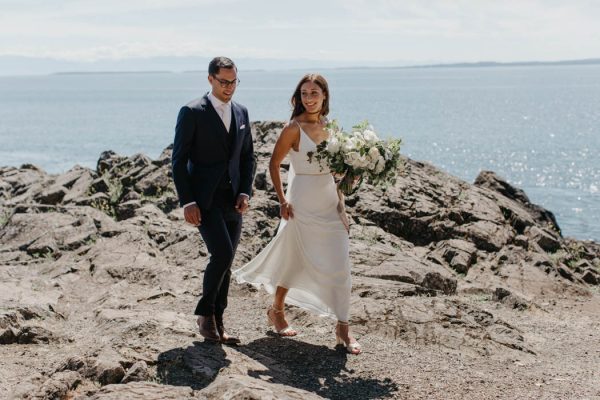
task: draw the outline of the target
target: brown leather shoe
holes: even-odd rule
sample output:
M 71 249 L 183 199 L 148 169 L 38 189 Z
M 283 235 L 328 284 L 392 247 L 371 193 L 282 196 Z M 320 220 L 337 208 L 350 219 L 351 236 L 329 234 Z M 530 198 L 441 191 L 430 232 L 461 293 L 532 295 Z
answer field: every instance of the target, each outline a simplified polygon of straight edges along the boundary
M 221 338 L 216 328 L 216 324 L 214 315 L 208 316 L 202 316 L 202 315 L 198 317 L 197 324 L 199 328 L 199 332 L 207 341 L 218 342 L 222 339 Z
M 221 343 L 231 345 L 236 345 L 242 342 L 240 339 L 230 335 L 226 332 L 223 322 L 222 316 L 215 316 L 216 326 L 218 333 L 219 334 Z

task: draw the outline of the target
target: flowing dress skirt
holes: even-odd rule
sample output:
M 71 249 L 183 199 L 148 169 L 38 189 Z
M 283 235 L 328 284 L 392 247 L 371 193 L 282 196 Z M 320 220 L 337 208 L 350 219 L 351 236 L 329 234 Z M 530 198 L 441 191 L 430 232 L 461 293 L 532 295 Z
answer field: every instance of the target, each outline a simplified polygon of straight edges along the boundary
M 287 303 L 342 321 L 348 321 L 351 284 L 349 254 L 349 236 L 337 210 L 339 199 L 332 176 L 328 173 L 315 175 L 311 174 L 299 174 L 295 175 L 287 193 L 288 202 L 292 205 L 294 217 L 287 221 L 282 220 L 277 234 L 272 240 L 254 259 L 233 273 L 238 283 L 246 282 L 257 286 L 263 286 L 269 293 L 273 293 L 278 285 L 289 289 L 286 299 Z

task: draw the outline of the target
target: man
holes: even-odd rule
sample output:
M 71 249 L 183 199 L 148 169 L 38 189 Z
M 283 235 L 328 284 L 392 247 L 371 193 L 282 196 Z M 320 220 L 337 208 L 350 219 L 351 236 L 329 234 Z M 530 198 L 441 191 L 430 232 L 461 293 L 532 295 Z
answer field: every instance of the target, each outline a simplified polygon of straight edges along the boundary
M 231 344 L 240 343 L 238 339 L 227 334 L 223 322 L 223 314 L 227 305 L 227 298 L 231 274 L 230 269 L 240 237 L 243 213 L 248 209 L 255 169 L 255 163 L 251 130 L 247 109 L 231 100 L 238 84 L 237 69 L 233 61 L 225 57 L 216 57 L 209 63 L 208 78 L 212 91 L 181 108 L 177 120 L 172 157 L 173 176 L 180 203 L 184 208 L 184 217 L 187 222 L 197 226 L 210 254 L 210 258 L 204 274 L 202 295 L 195 310 L 200 333 L 206 340 Z

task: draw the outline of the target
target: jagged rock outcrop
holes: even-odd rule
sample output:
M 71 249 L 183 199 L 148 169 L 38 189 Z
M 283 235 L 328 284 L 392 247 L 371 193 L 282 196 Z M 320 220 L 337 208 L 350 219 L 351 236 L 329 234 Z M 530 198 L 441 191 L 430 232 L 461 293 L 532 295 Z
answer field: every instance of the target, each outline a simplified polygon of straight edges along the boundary
M 351 223 L 351 258 L 353 265 L 352 328 L 361 338 L 366 354 L 351 359 L 331 346 L 332 324 L 293 306 L 287 314 L 303 335 L 287 342 L 265 333 L 264 310 L 271 299 L 251 286 L 232 284 L 228 324 L 244 338 L 245 345 L 235 348 L 200 344 L 191 311 L 201 288 L 202 271 L 208 256 L 196 229 L 184 223 L 171 178 L 169 146 L 156 161 L 142 155 L 127 157 L 108 151 L 101 154 L 95 171 L 77 166 L 61 175 L 50 175 L 32 165 L 0 168 L 0 357 L 4 365 L 0 377 L 0 397 L 33 398 L 320 398 L 428 397 L 436 391 L 409 384 L 394 371 L 411 364 L 405 357 L 423 358 L 410 368 L 437 362 L 440 350 L 472 359 L 529 360 L 546 356 L 546 348 L 516 313 L 548 313 L 557 298 L 596 299 L 600 275 L 600 244 L 562 237 L 553 213 L 530 203 L 527 195 L 490 171 L 481 173 L 473 186 L 428 164 L 406 159 L 396 184 L 385 191 L 367 185 L 345 200 Z M 268 160 L 282 123 L 266 122 L 253 124 L 258 164 L 251 209 L 247 215 L 234 269 L 256 255 L 274 237 L 278 222 L 278 204 L 268 174 Z M 485 381 L 468 383 L 476 394 L 489 395 Z

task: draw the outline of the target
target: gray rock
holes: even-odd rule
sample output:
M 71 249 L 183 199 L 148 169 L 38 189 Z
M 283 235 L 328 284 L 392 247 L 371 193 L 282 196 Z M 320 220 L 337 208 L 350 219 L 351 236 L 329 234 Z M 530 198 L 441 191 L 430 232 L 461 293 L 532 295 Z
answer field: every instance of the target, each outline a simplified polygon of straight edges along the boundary
M 505 298 L 511 295 L 511 292 L 503 288 L 496 288 L 493 295 L 492 299 L 495 301 L 501 301 Z
M 66 195 L 68 191 L 68 189 L 64 187 L 60 186 L 55 186 L 51 188 L 44 191 L 35 197 L 36 201 L 42 204 L 55 205 L 61 203 L 63 199 Z
M 58 253 L 58 246 L 55 239 L 51 236 L 47 235 L 43 235 L 36 239 L 29 245 L 25 249 L 28 254 L 35 257 L 42 257 Z
M 548 252 L 554 252 L 560 248 L 560 239 L 559 235 L 550 231 L 546 229 L 533 226 L 526 233 L 531 239 L 533 241 L 539 245 L 542 249 Z
M 150 376 L 146 362 L 142 361 L 138 361 L 132 366 L 128 369 L 126 373 L 121 382 L 122 383 L 136 382 L 148 380 Z
M 56 179 L 55 185 L 61 185 L 69 190 L 61 202 L 65 203 L 69 203 L 81 198 L 86 197 L 92 183 L 96 177 L 95 172 L 79 166 L 75 166 L 75 167 L 63 174 L 59 175 Z
M 10 344 L 17 343 L 18 341 L 18 336 L 19 332 L 15 330 L 15 329 L 11 327 L 6 327 L 8 328 L 0 328 L 0 344 Z
M 464 240 L 452 239 L 441 243 L 440 249 L 442 253 L 442 256 L 452 269 L 459 273 L 466 274 L 473 263 L 475 263 L 477 258 L 477 249 L 473 243 Z
M 134 185 L 134 189 L 138 192 L 146 196 L 158 196 L 169 189 L 169 187 L 173 185 L 172 181 L 171 172 L 167 165 L 163 168 L 159 168 L 148 174 Z
M 493 341 L 502 345 L 509 348 L 533 354 L 536 354 L 530 349 L 528 349 L 525 343 L 523 335 L 513 328 L 506 324 L 502 323 L 498 323 L 488 329 L 486 337 Z
M 49 330 L 39 326 L 25 326 L 19 331 L 18 336 L 18 344 L 47 344 L 51 342 L 57 340 L 56 336 Z
M 576 279 L 575 278 L 573 274 L 568 268 L 567 266 L 563 265 L 559 265 L 556 269 L 560 275 L 561 276 L 566 279 L 570 281 L 574 281 Z
M 106 212 L 110 209 L 111 205 L 111 198 L 109 194 L 103 192 L 99 192 L 91 195 L 91 196 L 79 198 L 74 201 L 76 205 L 81 206 L 90 206 L 95 208 Z
M 93 193 L 108 193 L 109 191 L 109 183 L 106 177 L 102 176 L 97 178 L 90 184 L 90 187 Z
M 514 239 L 514 244 L 521 247 L 525 249 L 527 249 L 529 245 L 529 238 L 525 235 L 517 235 Z
M 265 171 L 259 171 L 261 172 L 257 172 L 256 177 L 255 175 L 254 185 L 256 189 L 261 190 L 267 190 L 271 187 L 267 179 L 267 172 Z
M 455 294 L 457 286 L 457 279 L 442 276 L 439 272 L 430 272 L 425 275 L 421 281 L 417 283 L 426 288 L 437 290 L 447 295 Z
M 529 302 L 522 298 L 518 296 L 503 288 L 496 288 L 493 294 L 492 299 L 494 301 L 500 302 L 510 307 L 510 308 L 522 310 L 529 308 Z
M 109 171 L 114 167 L 126 159 L 126 157 L 120 156 L 114 152 L 109 150 L 110 151 L 105 151 L 100 154 L 97 164 L 96 170 L 99 175 L 102 175 Z
M 171 400 L 193 400 L 206 399 L 206 396 L 196 395 L 192 387 L 173 386 L 147 382 L 132 382 L 127 384 L 114 384 L 105 386 L 99 390 L 85 396 L 75 398 L 75 400 Z
M 118 220 L 125 220 L 131 218 L 135 216 L 136 209 L 140 208 L 142 205 L 140 200 L 132 200 L 119 204 L 116 208 L 116 215 Z
M 599 274 L 594 270 L 590 268 L 584 272 L 582 276 L 582 280 L 589 284 L 593 285 L 597 285 L 600 284 L 600 274 Z
M 229 376 L 219 376 L 211 385 L 199 392 L 208 399 L 233 399 L 266 400 L 289 399 L 303 400 L 324 399 L 316 394 L 300 389 L 298 389 L 288 386 L 266 382 L 262 380 L 240 375 L 231 375 Z
M 169 166 L 171 165 L 171 161 L 173 146 L 172 142 L 171 144 L 166 147 L 161 153 L 158 158 L 158 159 L 153 161 L 153 164 L 159 166 Z
M 124 194 L 121 200 L 121 202 L 128 202 L 134 200 L 140 200 L 143 198 L 142 197 L 139 193 L 134 190 L 130 190 Z
M 67 371 L 63 372 L 58 372 L 54 374 L 44 382 L 42 386 L 31 396 L 36 399 L 66 399 L 70 397 L 69 392 L 77 388 L 82 381 L 82 377 L 78 372 L 72 371 Z
M 121 364 L 117 361 L 104 359 L 98 359 L 92 367 L 92 373 L 95 378 L 100 384 L 105 385 L 113 384 L 121 382 L 125 375 L 125 371 Z
M 524 191 L 511 185 L 505 180 L 493 172 L 489 171 L 482 171 L 475 180 L 474 184 L 499 193 L 506 197 L 519 203 L 525 207 L 535 222 L 557 232 L 561 232 L 553 213 L 537 205 L 531 203 Z M 515 208 L 511 207 L 508 213 L 512 215 L 510 211 Z M 528 224 L 521 224 L 522 229 Z
M 479 249 L 492 252 L 497 251 L 514 239 L 512 229 L 506 225 L 488 221 L 482 220 L 471 223 L 456 228 L 456 232 L 461 234 L 466 238 L 473 242 L 475 246 Z
M 473 183 L 478 186 L 487 188 L 500 193 L 508 198 L 526 204 L 531 202 L 524 191 L 511 185 L 492 171 L 481 171 Z
M 87 367 L 87 363 L 84 357 L 78 356 L 72 356 L 63 361 L 57 366 L 55 370 L 56 372 L 69 371 L 85 371 Z

